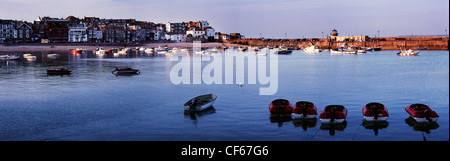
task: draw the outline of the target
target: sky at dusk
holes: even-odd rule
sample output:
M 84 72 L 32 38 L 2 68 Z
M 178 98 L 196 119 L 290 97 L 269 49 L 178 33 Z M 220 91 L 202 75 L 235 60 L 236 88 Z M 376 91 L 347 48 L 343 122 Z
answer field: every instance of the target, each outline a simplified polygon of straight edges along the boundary
M 218 32 L 229 33 L 239 32 L 248 38 L 253 37 L 282 38 L 322 37 L 326 37 L 334 28 L 342 35 L 366 35 L 373 37 L 380 31 L 380 36 L 417 35 L 443 35 L 449 28 L 449 0 L 443 0 L 219 0 L 95 0 L 0 0 L 0 19 L 12 19 L 28 21 L 32 21 L 41 16 L 64 18 L 71 15 L 81 18 L 85 16 L 104 18 L 133 18 L 140 21 L 149 21 L 157 23 L 179 22 L 207 20 Z

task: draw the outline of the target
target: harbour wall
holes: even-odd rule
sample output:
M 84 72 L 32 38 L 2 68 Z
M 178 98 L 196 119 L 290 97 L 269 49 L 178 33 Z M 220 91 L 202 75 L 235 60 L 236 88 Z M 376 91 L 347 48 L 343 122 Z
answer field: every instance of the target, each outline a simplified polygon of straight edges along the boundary
M 225 42 L 232 44 L 239 44 L 253 46 L 277 46 L 275 45 L 281 46 L 285 45 L 289 47 L 290 46 L 296 48 L 302 48 L 314 45 L 321 49 L 335 49 L 344 44 L 350 46 L 373 47 L 381 47 L 381 50 L 398 50 L 402 49 L 437 50 L 448 50 L 449 40 L 448 42 L 449 37 L 380 37 L 378 38 L 372 38 L 368 41 L 361 42 L 341 41 L 329 41 L 329 39 L 309 39 L 305 40 L 299 39 L 277 39 L 265 40 L 258 38 L 251 38 L 232 40 L 228 40 Z

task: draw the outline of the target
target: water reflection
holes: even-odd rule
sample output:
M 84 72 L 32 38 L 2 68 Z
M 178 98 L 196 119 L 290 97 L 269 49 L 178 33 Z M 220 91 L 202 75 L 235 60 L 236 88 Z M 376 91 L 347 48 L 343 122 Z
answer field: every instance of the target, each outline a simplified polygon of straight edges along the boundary
M 439 126 L 440 125 L 436 122 L 418 122 L 411 117 L 411 116 L 404 120 L 411 128 L 412 126 L 414 131 L 419 131 L 424 132 L 428 134 L 432 132 L 429 130 L 434 130 L 438 128 Z
M 216 109 L 212 106 L 209 107 L 201 111 L 194 111 L 186 110 L 184 111 L 184 115 L 185 117 L 189 117 L 192 120 L 197 120 L 198 117 L 201 117 L 209 115 L 216 113 Z
M 278 125 L 278 127 L 282 127 L 284 123 L 289 122 L 293 120 L 291 116 L 285 116 L 277 115 L 273 115 L 269 117 L 271 123 L 277 123 Z
M 344 131 L 344 129 L 345 129 L 347 125 L 347 121 L 344 121 L 340 123 L 332 123 L 334 124 L 326 123 L 322 123 L 320 127 L 321 130 L 328 130 L 330 136 L 334 136 L 335 134 L 336 129 L 338 131 Z
M 378 134 L 379 129 L 383 129 L 388 127 L 389 125 L 390 124 L 386 121 L 371 121 L 363 120 L 362 125 L 364 127 L 369 130 L 373 130 L 374 131 L 374 135 L 377 136 Z
M 317 122 L 317 118 L 309 118 L 305 119 L 301 118 L 303 119 L 293 119 L 293 120 L 292 124 L 293 122 L 294 127 L 303 127 L 301 128 L 305 131 L 307 131 L 307 128 L 314 128 L 316 126 Z

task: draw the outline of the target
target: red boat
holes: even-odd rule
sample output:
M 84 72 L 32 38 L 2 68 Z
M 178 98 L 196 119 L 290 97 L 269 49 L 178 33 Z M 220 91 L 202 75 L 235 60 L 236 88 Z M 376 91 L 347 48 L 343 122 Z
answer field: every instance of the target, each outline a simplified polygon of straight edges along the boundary
M 117 68 L 113 71 L 112 72 L 113 74 L 120 75 L 127 75 L 125 74 L 131 75 L 138 74 L 141 72 L 137 69 L 129 68 Z
M 273 101 L 272 101 L 269 106 L 269 109 L 272 116 L 290 116 L 292 112 L 292 106 L 289 102 L 288 100 L 282 99 L 277 99 Z
M 340 123 L 344 122 L 347 115 L 347 110 L 344 106 L 340 105 L 329 105 L 324 108 L 325 109 L 321 112 L 320 117 L 319 117 L 322 123 Z
M 47 70 L 47 74 L 50 75 L 66 75 L 71 74 L 72 71 L 67 69 L 62 68 L 60 69 L 51 69 Z
M 411 117 L 418 122 L 435 122 L 437 121 L 439 117 L 438 114 L 429 107 L 427 105 L 421 104 L 414 104 L 410 105 L 407 105 L 405 109 L 408 114 L 410 114 Z
M 71 54 L 81 54 L 83 51 L 83 49 L 78 49 L 80 48 L 76 49 L 72 49 L 70 50 Z
M 317 110 L 316 106 L 312 103 L 307 101 L 300 101 L 296 103 L 293 108 L 293 114 L 292 114 L 294 118 L 298 119 L 311 118 L 315 118 L 317 114 Z
M 388 112 L 384 105 L 380 103 L 372 102 L 374 103 L 369 103 L 364 106 L 362 111 L 364 119 L 368 121 L 386 121 L 388 117 L 389 117 Z

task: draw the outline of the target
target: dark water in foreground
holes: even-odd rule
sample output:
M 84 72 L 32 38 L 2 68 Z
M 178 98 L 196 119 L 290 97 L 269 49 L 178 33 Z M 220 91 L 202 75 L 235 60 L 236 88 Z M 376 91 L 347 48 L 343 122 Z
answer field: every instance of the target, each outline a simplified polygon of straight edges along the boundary
M 267 85 L 245 84 L 241 87 L 235 84 L 190 84 L 174 85 L 170 80 L 169 71 L 177 62 L 169 61 L 169 56 L 133 53 L 119 58 L 98 58 L 90 52 L 78 56 L 67 53 L 57 53 L 61 56 L 55 60 L 45 58 L 47 52 L 29 52 L 39 57 L 36 61 L 19 60 L 15 61 L 0 60 L 0 140 L 161 140 L 166 141 L 195 140 L 222 140 L 229 141 L 252 140 L 265 141 L 278 140 L 285 141 L 294 140 L 317 141 L 327 140 L 342 141 L 370 141 L 377 140 L 396 141 L 449 140 L 449 51 L 421 51 L 419 56 L 403 57 L 395 55 L 397 51 L 383 51 L 357 55 L 330 55 L 329 51 L 318 54 L 307 54 L 302 51 L 295 51 L 290 55 L 279 55 L 278 64 L 278 89 L 276 95 L 259 95 L 259 88 Z M 275 120 L 270 118 L 268 106 L 271 101 L 280 98 L 288 99 L 292 104 L 298 101 L 312 101 L 320 112 L 326 105 L 341 104 L 348 108 L 347 123 L 332 127 L 322 125 L 320 120 L 306 123 L 290 119 Z M 436 124 L 428 126 L 418 126 L 409 120 L 404 107 L 414 103 L 427 104 L 441 116 Z M 390 115 L 387 124 L 369 127 L 363 122 L 362 107 L 369 102 L 380 102 L 387 107 Z M 183 104 L 192 97 L 213 92 L 218 96 L 213 109 L 204 112 L 191 115 L 184 113 Z M 116 77 L 111 72 L 117 66 L 132 66 L 141 70 L 141 75 Z M 68 67 L 74 72 L 68 76 L 46 76 L 46 69 L 61 66 Z M 24 53 L 0 53 L 0 55 L 9 54 L 21 55 Z

